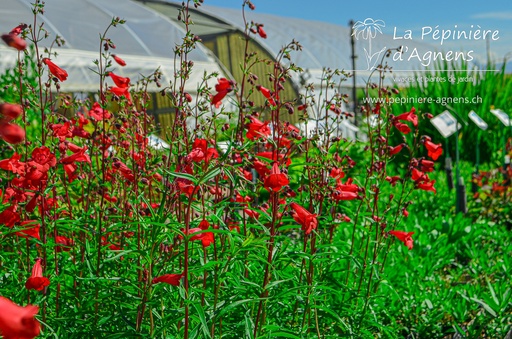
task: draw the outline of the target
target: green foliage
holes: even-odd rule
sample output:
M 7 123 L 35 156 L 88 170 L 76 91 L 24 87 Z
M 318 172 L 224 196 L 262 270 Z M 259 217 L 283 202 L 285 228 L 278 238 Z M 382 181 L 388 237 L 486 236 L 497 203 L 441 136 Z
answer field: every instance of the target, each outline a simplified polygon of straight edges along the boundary
M 505 66 L 500 67 L 489 63 L 486 70 L 471 69 L 466 63 L 440 61 L 434 66 L 435 71 L 416 73 L 414 77 L 414 81 L 401 88 L 398 100 L 404 100 L 409 103 L 393 105 L 393 114 L 400 114 L 414 107 L 422 113 L 429 112 L 435 116 L 448 109 L 457 113 L 463 121 L 460 140 L 461 154 L 461 159 L 476 161 L 475 147 L 477 138 L 480 139 L 481 156 L 481 162 L 492 162 L 500 165 L 503 160 L 503 137 L 510 138 L 512 133 L 489 111 L 494 108 L 502 109 L 510 115 L 512 114 L 512 75 L 505 73 Z M 435 136 L 436 142 L 445 142 L 429 121 L 425 121 L 420 124 L 420 128 L 423 134 Z M 468 117 L 468 113 L 473 110 L 490 126 L 486 131 L 481 131 Z M 455 151 L 455 143 L 452 136 L 448 146 L 449 153 L 454 159 Z M 430 81 L 424 81 L 427 77 Z M 419 98 L 424 102 L 418 102 Z

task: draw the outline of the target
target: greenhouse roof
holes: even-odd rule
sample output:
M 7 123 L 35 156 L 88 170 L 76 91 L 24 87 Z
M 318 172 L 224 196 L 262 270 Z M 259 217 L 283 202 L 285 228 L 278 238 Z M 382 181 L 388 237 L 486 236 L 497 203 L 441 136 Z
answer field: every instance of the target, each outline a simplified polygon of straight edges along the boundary
M 307 20 L 259 13 L 255 11 L 246 10 L 246 17 L 248 24 L 252 21 L 259 24 L 263 24 L 268 37 L 264 40 L 258 36 L 254 37 L 275 56 L 279 54 L 280 50 L 287 44 L 294 40 L 298 41 L 302 47 L 301 51 L 291 53 L 291 58 L 294 63 L 310 72 L 312 76 L 320 76 L 322 68 L 328 68 L 352 71 L 351 44 L 351 36 L 352 30 L 349 25 L 343 26 L 325 22 Z M 233 24 L 242 31 L 245 27 L 240 10 L 230 9 L 204 5 L 201 9 L 224 20 L 228 23 Z M 355 39 L 356 68 L 360 76 L 369 76 L 371 71 L 366 71 L 367 65 L 365 60 L 367 41 Z M 392 35 L 382 34 L 372 41 L 372 51 L 378 51 L 382 49 L 399 48 L 403 40 L 396 41 Z M 389 58 L 384 59 L 392 67 L 400 72 L 421 69 L 422 66 L 418 58 L 410 62 L 395 63 Z M 430 45 L 415 41 L 407 41 L 408 50 L 416 48 L 420 56 L 432 49 Z
M 127 0 L 51 0 L 46 2 L 43 15 L 38 15 L 38 24 L 44 22 L 44 27 L 48 32 L 50 38 L 41 42 L 41 46 L 49 47 L 56 36 L 62 37 L 66 41 L 62 47 L 53 46 L 59 55 L 52 60 L 71 74 L 67 81 L 62 84 L 63 90 L 76 91 L 97 89 L 97 78 L 88 68 L 95 68 L 93 61 L 99 58 L 100 36 L 115 16 L 125 19 L 126 23 L 110 29 L 107 36 L 112 40 L 116 47 L 112 52 L 121 56 L 127 63 L 126 67 L 114 70 L 123 76 L 129 76 L 133 82 L 140 74 L 149 75 L 160 66 L 163 74 L 163 82 L 172 79 L 174 75 L 174 47 L 182 41 L 185 31 L 175 22 L 138 2 Z M 0 32 L 6 33 L 22 22 L 30 24 L 34 21 L 31 2 L 35 0 L 0 0 Z M 205 70 L 212 72 L 220 72 L 220 67 L 207 49 L 200 45 L 188 55 L 190 59 L 195 61 L 198 79 L 192 79 L 189 84 L 195 88 Z M 2 44 L 0 48 L 0 69 L 3 70 L 14 65 L 17 55 L 16 51 L 9 49 Z

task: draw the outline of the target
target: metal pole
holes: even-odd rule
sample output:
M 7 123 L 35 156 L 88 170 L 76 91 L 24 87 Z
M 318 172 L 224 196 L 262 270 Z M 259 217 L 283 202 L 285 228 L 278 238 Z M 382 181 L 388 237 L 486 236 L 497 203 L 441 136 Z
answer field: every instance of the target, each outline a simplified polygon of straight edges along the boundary
M 355 21 L 351 20 L 349 22 L 350 28 L 351 48 L 352 70 L 353 70 L 352 79 L 353 83 L 352 90 L 353 109 L 354 115 L 354 125 L 358 127 L 358 122 L 356 110 L 357 106 L 356 80 L 356 62 L 355 62 L 357 57 L 355 54 L 355 38 L 353 34 L 353 30 L 354 22 Z

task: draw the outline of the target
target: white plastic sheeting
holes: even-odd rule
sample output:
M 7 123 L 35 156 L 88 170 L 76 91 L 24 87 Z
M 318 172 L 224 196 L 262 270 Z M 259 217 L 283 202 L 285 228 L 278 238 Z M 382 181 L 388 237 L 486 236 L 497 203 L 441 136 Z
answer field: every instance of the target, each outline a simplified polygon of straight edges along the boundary
M 176 23 L 139 3 L 129 0 L 45 0 L 44 15 L 38 15 L 38 24 L 44 22 L 44 28 L 48 31 L 50 38 L 40 42 L 40 46 L 50 46 L 54 38 L 58 35 L 66 41 L 65 46 L 53 48 L 59 55 L 51 60 L 69 73 L 69 77 L 61 86 L 62 90 L 72 92 L 97 91 L 99 79 L 89 68 L 95 69 L 94 61 L 100 57 L 100 37 L 115 16 L 127 20 L 125 24 L 110 29 L 107 35 L 117 47 L 109 52 L 117 54 L 127 62 L 126 68 L 115 65 L 114 71 L 122 76 L 130 77 L 133 84 L 143 75 L 149 75 L 160 67 L 163 77 L 161 82 L 165 87 L 174 76 L 174 47 L 180 43 L 185 35 L 184 30 Z M 0 0 L 0 33 L 5 34 L 20 23 L 32 24 L 34 20 L 31 3 L 35 0 Z M 193 74 L 188 81 L 187 91 L 194 93 L 205 72 L 222 74 L 221 69 L 209 51 L 198 43 L 198 47 L 189 54 L 189 59 L 195 62 Z M 17 51 L 10 49 L 2 43 L 0 47 L 0 73 L 15 65 L 17 58 Z M 152 89 L 157 90 L 155 85 Z
M 284 17 L 247 10 L 246 17 L 248 23 L 253 22 L 263 24 L 267 35 L 266 40 L 254 34 L 253 37 L 275 57 L 282 48 L 294 39 L 300 43 L 302 50 L 290 53 L 293 62 L 309 72 L 311 76 L 309 82 L 316 84 L 321 82 L 323 68 L 337 69 L 350 71 L 353 69 L 351 55 L 351 29 L 348 25 L 344 26 L 318 21 L 312 21 L 296 18 Z M 222 19 L 243 31 L 245 27 L 243 21 L 241 10 L 222 8 L 213 6 L 203 5 L 200 10 Z M 368 65 L 366 61 L 364 48 L 368 49 L 368 40 L 355 40 L 357 80 L 357 86 L 364 86 L 371 72 L 366 70 Z M 418 70 L 423 68 L 419 59 L 413 58 L 406 62 L 394 62 L 389 57 L 384 60 L 397 70 L 396 75 L 409 75 L 413 73 L 402 71 Z M 379 34 L 378 38 L 372 40 L 372 54 L 385 48 L 398 48 L 405 40 L 395 40 L 392 35 Z M 433 46 L 415 41 L 407 41 L 408 50 L 416 48 L 420 56 L 431 50 Z M 343 86 L 351 86 L 353 80 L 349 79 Z

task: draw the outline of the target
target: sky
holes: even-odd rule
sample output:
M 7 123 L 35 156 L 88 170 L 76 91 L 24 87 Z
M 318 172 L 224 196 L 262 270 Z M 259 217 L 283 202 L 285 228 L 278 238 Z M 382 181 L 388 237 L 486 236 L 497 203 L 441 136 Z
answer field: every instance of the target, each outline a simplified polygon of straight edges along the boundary
M 350 20 L 363 21 L 367 18 L 379 19 L 386 23 L 382 30 L 385 34 L 403 38 L 410 29 L 412 39 L 440 46 L 442 39 L 432 40 L 437 25 L 440 31 L 444 30 L 446 34 L 463 31 L 468 35 L 474 34 L 476 30 L 498 31 L 493 40 L 490 32 L 487 39 L 466 39 L 463 35 L 458 39 L 443 41 L 443 46 L 447 46 L 453 49 L 473 49 L 479 56 L 487 56 L 487 44 L 489 44 L 492 59 L 497 62 L 501 62 L 506 55 L 512 61 L 512 0 L 469 0 L 465 1 L 445 0 L 414 1 L 410 0 L 382 0 L 378 1 L 364 0 L 349 1 L 341 0 L 252 0 L 257 12 L 333 23 L 338 25 L 347 26 Z M 243 0 L 204 0 L 205 4 L 215 6 L 231 8 L 241 8 Z M 431 27 L 431 33 L 427 34 Z

